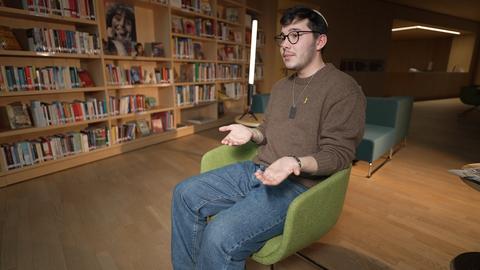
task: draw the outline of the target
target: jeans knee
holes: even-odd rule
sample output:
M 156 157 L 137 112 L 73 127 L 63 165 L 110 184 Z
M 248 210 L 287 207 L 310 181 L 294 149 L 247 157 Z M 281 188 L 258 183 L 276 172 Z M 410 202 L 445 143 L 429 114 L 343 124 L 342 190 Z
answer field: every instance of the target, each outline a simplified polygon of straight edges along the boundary
M 221 221 L 214 220 L 208 224 L 204 232 L 204 235 L 202 241 L 202 247 L 205 249 L 222 253 L 230 256 L 234 255 L 234 251 L 237 244 L 237 237 L 238 233 L 232 227 Z

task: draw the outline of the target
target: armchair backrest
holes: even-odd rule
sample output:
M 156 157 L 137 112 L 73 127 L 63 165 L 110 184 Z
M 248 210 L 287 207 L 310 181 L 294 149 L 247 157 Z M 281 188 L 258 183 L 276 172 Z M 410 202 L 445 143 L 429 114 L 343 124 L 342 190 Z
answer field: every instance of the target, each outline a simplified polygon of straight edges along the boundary
M 395 142 L 398 143 L 402 140 L 407 137 L 409 129 L 411 117 L 413 106 L 413 97 L 409 96 L 394 96 L 390 98 L 398 100 L 398 107 L 396 135 Z
M 253 96 L 252 105 L 252 107 L 251 108 L 254 113 L 264 113 L 267 107 L 268 102 L 270 97 L 270 94 L 257 94 Z
M 367 97 L 366 116 L 366 123 L 370 124 L 391 127 L 395 127 L 397 119 L 398 109 L 397 110 L 398 105 L 398 101 L 394 99 L 382 97 Z

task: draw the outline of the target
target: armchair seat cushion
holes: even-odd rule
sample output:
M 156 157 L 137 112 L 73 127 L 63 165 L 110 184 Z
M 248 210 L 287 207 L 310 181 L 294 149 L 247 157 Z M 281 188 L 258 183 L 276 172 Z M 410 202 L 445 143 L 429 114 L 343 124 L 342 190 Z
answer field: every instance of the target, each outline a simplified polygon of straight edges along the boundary
M 371 124 L 366 124 L 363 138 L 360 144 L 357 149 L 357 159 L 372 162 L 379 158 L 391 148 L 395 143 L 396 136 L 395 128 L 386 126 L 375 125 Z

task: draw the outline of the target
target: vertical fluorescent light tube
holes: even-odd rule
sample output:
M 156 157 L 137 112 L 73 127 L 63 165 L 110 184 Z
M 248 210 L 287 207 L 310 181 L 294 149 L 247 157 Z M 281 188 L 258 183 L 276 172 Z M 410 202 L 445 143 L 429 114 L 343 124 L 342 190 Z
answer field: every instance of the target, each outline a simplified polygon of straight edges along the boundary
M 257 34 L 258 24 L 258 20 L 253 20 L 252 23 L 252 33 L 251 40 L 250 57 L 249 76 L 248 83 L 253 85 L 254 81 L 255 64 L 256 48 Z

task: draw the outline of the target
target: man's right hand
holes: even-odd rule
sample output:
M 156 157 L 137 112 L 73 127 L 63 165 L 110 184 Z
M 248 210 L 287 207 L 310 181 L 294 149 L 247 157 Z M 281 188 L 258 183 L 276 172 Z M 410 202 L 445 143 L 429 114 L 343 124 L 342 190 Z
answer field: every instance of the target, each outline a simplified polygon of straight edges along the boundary
M 248 142 L 252 139 L 253 134 L 251 130 L 248 128 L 242 125 L 238 124 L 231 124 L 233 125 L 223 126 L 219 128 L 219 131 L 224 132 L 229 131 L 229 133 L 226 137 L 222 139 L 221 143 L 227 145 L 231 146 L 234 145 L 242 145 Z

